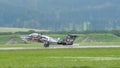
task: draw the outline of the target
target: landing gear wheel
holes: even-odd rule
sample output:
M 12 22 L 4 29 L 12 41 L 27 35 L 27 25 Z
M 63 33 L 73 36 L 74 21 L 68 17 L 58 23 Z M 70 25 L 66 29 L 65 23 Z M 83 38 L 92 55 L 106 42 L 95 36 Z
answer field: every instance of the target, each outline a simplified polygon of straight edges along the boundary
M 73 42 L 72 42 L 70 43 L 69 44 L 69 45 L 73 45 Z
M 44 47 L 49 47 L 49 42 L 46 41 L 44 44 Z

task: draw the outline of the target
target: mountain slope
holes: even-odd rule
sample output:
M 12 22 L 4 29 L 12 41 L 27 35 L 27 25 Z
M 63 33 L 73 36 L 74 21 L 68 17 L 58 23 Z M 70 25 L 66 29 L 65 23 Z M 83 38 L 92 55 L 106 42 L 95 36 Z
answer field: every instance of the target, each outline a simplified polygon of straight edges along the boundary
M 120 7 L 119 3 L 120 1 L 116 0 L 79 0 L 0 0 L 0 27 L 16 27 L 33 28 L 41 29 L 58 30 L 105 30 L 120 29 L 120 16 L 119 11 L 120 13 Z

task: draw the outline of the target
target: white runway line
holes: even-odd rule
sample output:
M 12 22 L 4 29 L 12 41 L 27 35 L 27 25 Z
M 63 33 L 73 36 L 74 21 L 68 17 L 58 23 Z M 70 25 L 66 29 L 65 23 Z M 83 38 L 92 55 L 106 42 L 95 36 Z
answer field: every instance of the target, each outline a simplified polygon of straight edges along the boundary
M 40 49 L 40 47 L 1 47 L 0 50 L 22 50 L 35 49 Z
M 72 46 L 74 45 L 70 46 L 69 45 L 67 46 L 53 46 L 48 48 L 57 48 L 55 49 L 60 48 L 120 48 L 119 44 L 118 46 L 74 46 L 76 45 Z
M 68 48 L 120 48 L 120 46 L 68 46 L 70 45 L 66 46 L 63 46 L 59 45 L 61 46 L 58 45 L 56 46 L 51 46 L 46 48 L 44 47 L 38 47 L 40 46 L 36 47 L 0 47 L 0 50 L 23 50 L 36 49 L 55 49 Z
M 89 60 L 120 60 L 120 57 L 49 57 L 47 58 L 58 59 L 62 59 L 60 58 L 65 59 L 76 59 Z

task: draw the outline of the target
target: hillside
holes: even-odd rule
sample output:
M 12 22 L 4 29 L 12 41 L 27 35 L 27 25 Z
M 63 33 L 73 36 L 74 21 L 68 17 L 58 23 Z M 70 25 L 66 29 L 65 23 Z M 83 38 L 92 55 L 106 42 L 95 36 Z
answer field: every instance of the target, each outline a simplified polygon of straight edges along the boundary
M 105 30 L 120 29 L 120 8 L 119 0 L 82 0 L 0 0 L 0 27 L 11 27 L 28 28 L 42 29 L 53 30 L 90 30 Z

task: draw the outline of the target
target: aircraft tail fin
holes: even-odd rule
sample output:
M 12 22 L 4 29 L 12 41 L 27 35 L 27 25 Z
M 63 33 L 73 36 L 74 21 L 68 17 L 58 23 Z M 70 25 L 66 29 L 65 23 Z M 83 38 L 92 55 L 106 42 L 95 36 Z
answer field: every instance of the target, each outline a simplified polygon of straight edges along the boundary
M 77 37 L 77 35 L 68 34 L 65 39 L 64 39 L 60 42 L 57 44 L 69 45 L 73 45 L 73 43 Z

